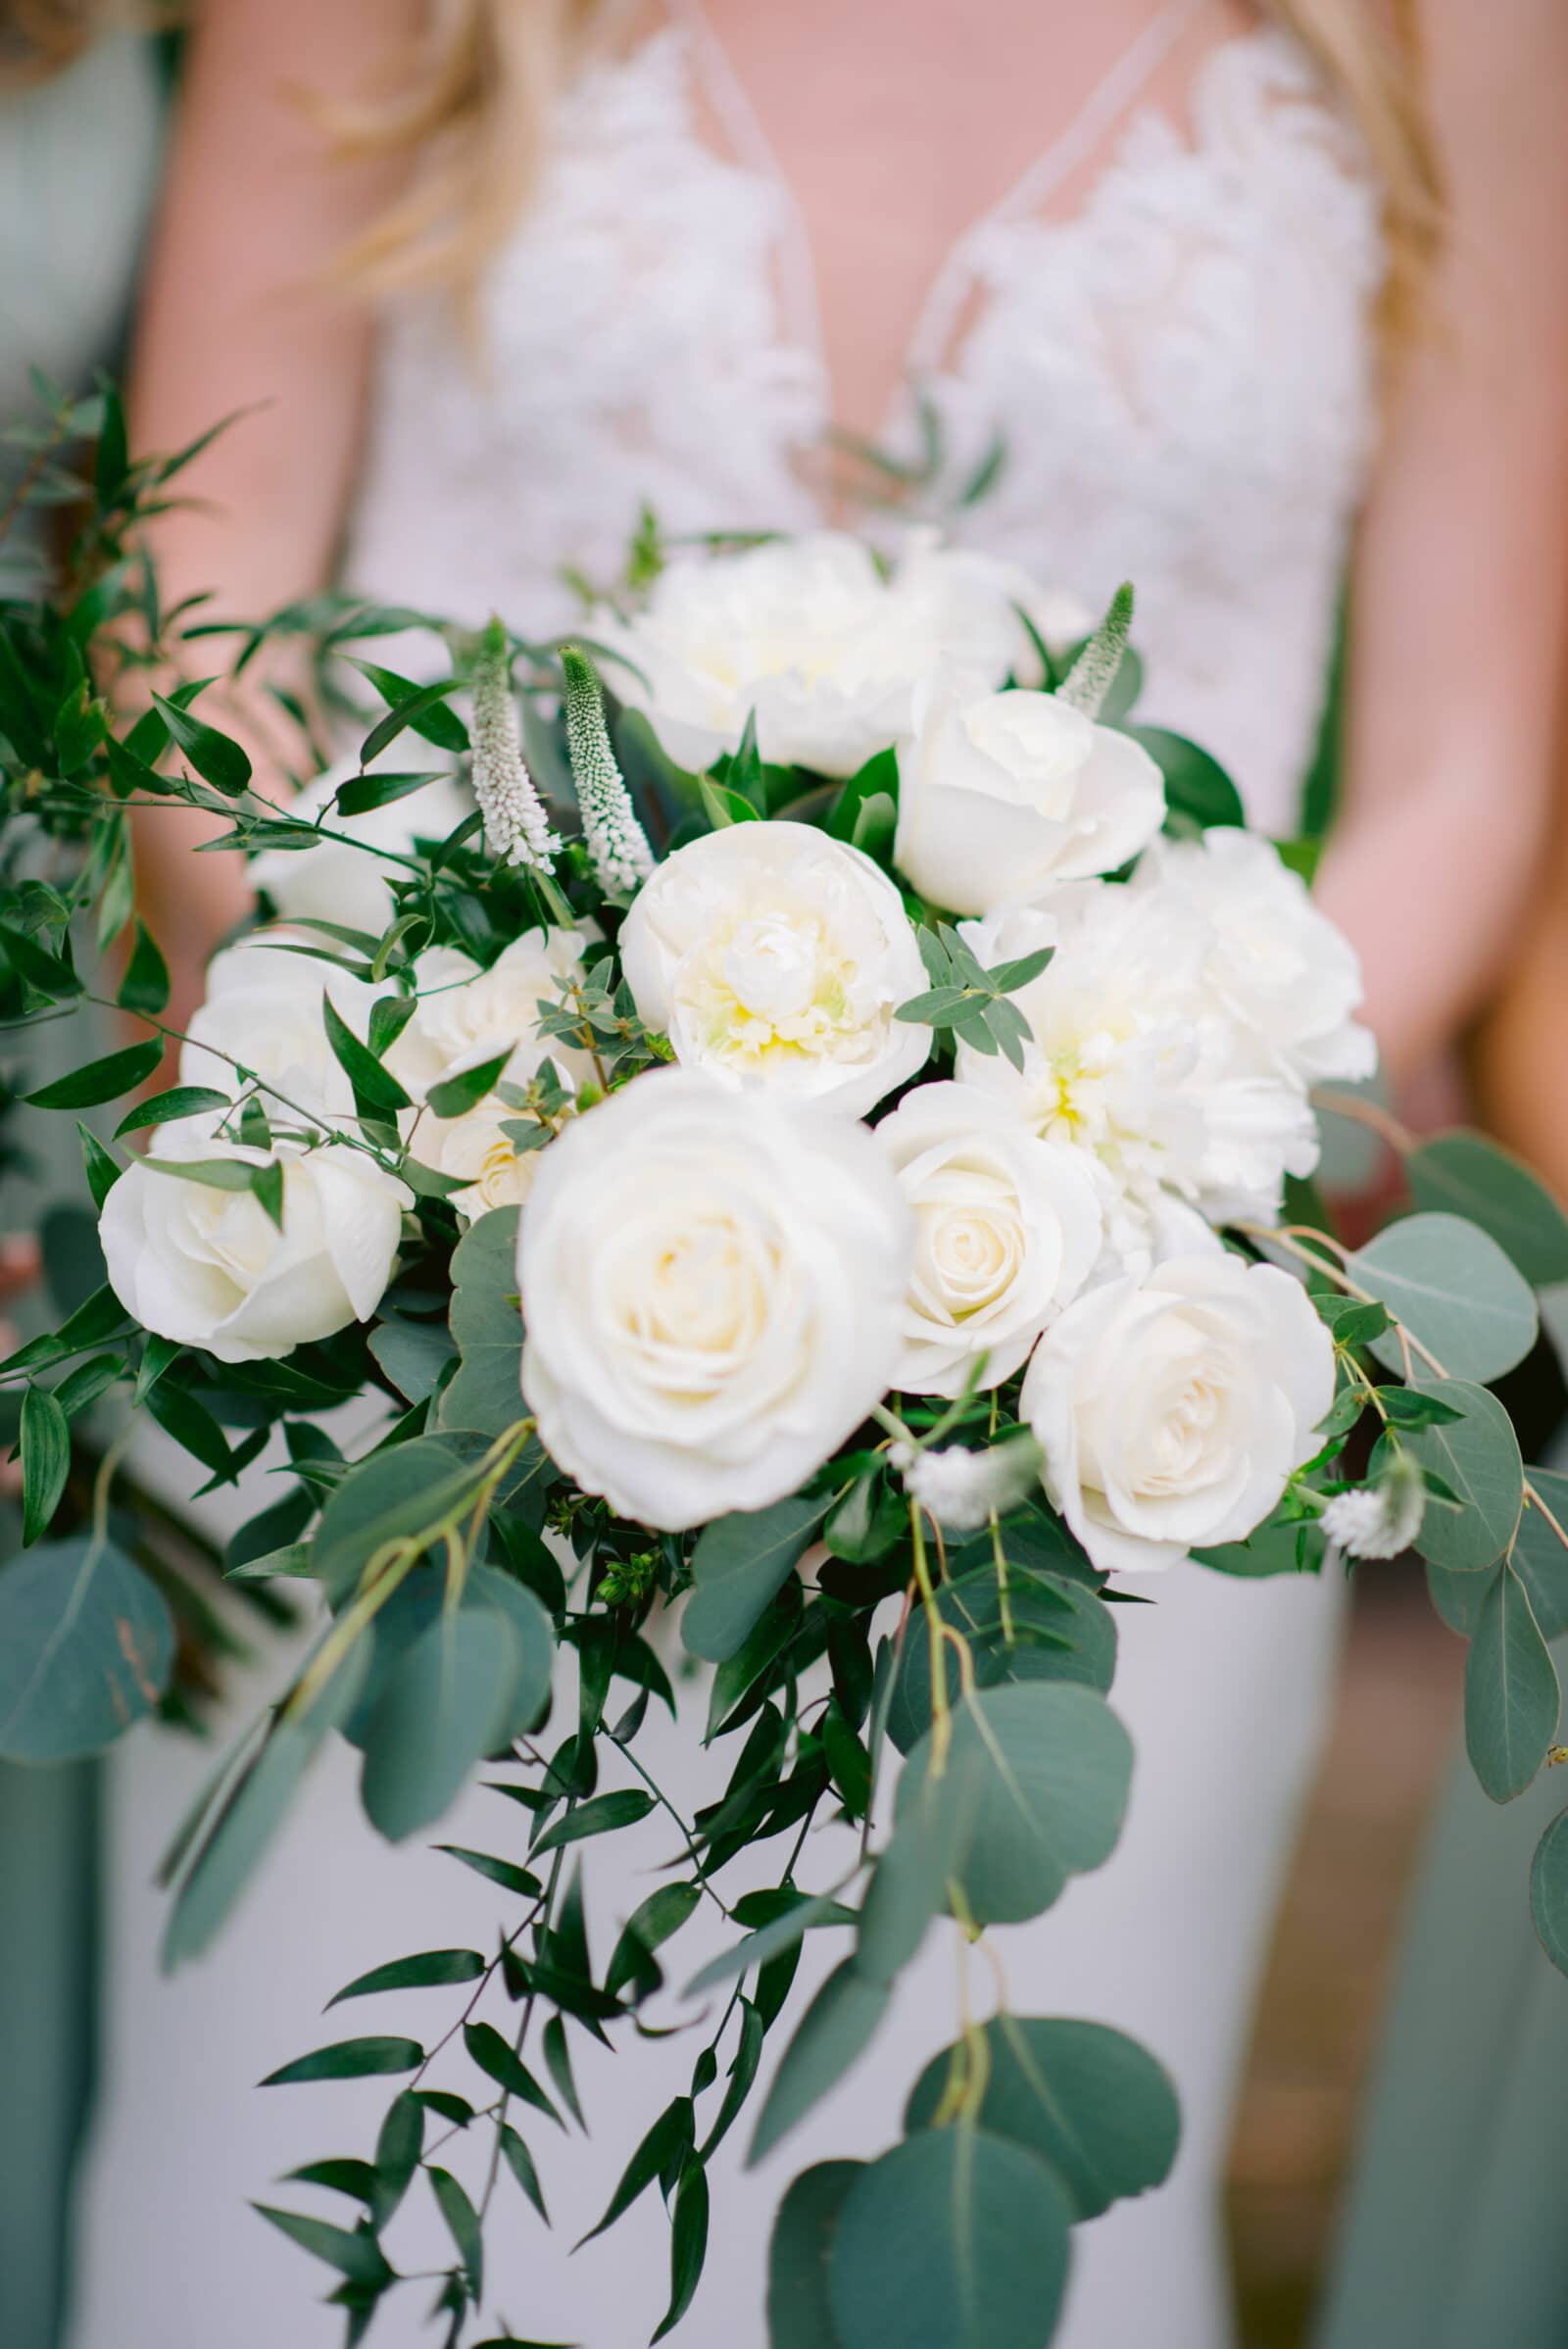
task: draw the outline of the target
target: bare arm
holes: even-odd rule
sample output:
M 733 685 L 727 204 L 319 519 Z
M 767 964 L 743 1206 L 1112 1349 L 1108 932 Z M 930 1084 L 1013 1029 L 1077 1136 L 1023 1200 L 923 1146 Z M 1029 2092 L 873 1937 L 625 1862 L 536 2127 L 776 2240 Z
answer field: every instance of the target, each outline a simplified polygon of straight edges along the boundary
M 1436 292 L 1434 327 L 1402 377 L 1356 563 L 1349 681 L 1347 807 L 1321 872 L 1320 899 L 1357 944 L 1365 964 L 1369 1014 L 1396 1078 L 1415 1070 L 1472 1015 L 1507 958 L 1540 856 L 1549 809 L 1559 672 L 1568 614 L 1568 283 L 1561 267 L 1561 224 L 1568 216 L 1568 153 L 1560 119 L 1568 78 L 1568 17 L 1557 0 L 1513 0 L 1495 9 L 1446 0 L 1429 9 L 1432 97 L 1452 202 L 1449 250 Z
M 327 580 L 356 466 L 370 350 L 370 315 L 349 295 L 322 282 L 326 264 L 397 191 L 397 166 L 339 163 L 294 94 L 362 95 L 390 44 L 417 27 L 418 0 L 208 0 L 194 36 L 138 325 L 129 391 L 133 446 L 147 453 L 184 445 L 228 413 L 266 403 L 221 436 L 180 482 L 197 506 L 163 518 L 155 542 L 166 608 L 188 594 L 217 591 L 203 617 L 257 616 Z M 137 845 L 142 888 L 153 926 L 181 967 L 187 995 L 202 954 L 244 906 L 243 881 L 233 857 L 190 857 L 203 827 L 181 812 L 160 811 L 145 820 Z

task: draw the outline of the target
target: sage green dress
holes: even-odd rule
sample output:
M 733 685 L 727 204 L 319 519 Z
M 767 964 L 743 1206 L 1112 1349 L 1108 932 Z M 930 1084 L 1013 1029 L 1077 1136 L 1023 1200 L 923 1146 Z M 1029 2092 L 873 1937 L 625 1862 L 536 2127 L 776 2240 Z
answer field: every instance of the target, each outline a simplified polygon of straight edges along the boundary
M 9 2349 L 53 2349 L 60 2336 L 69 2268 L 68 2186 L 90 2093 L 94 2042 L 98 1777 L 94 1763 L 46 1769 L 0 1765 L 0 2070 L 10 2126 L 0 2131 L 0 2341 Z M 138 255 L 156 184 L 164 78 L 153 43 L 120 37 L 101 43 L 70 70 L 42 85 L 0 90 L 0 427 L 41 417 L 27 374 L 36 366 L 65 390 L 90 389 L 94 368 L 117 361 Z M 47 1189 L 57 1198 L 79 1182 L 79 1162 L 60 1161 L 39 1186 L 9 1177 L 0 1199 L 0 1229 L 28 1228 Z M 0 559 L 0 593 L 17 593 L 29 574 L 27 532 L 15 531 Z M 0 1516 L 0 1572 L 17 1540 L 14 1514 Z M 36 1153 L 59 1140 L 40 1118 L 23 1140 Z M 16 456 L 0 447 L 0 503 Z
M 1540 1834 L 1568 1799 L 1568 1770 L 1546 1770 L 1525 1795 L 1500 1810 L 1483 1794 L 1461 1750 L 1450 1771 L 1408 1920 L 1406 1943 L 1373 2085 L 1363 2143 L 1317 2335 L 1317 2349 L 1563 2349 L 1568 2342 L 1568 1982 L 1551 1966 L 1533 1934 L 1528 1904 L 1529 1863 Z

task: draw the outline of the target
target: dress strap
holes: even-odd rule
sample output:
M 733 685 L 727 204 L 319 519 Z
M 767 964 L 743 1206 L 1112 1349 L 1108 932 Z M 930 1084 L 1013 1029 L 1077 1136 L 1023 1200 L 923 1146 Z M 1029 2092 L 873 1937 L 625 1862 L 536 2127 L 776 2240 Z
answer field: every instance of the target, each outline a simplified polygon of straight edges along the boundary
M 971 278 L 970 250 L 974 241 L 994 224 L 1035 213 L 1085 163 L 1153 76 L 1207 0 L 1169 0 L 1093 88 L 1073 118 L 1004 195 L 959 236 L 935 279 L 909 344 L 909 365 L 915 373 L 928 372 L 940 365 L 968 296 Z

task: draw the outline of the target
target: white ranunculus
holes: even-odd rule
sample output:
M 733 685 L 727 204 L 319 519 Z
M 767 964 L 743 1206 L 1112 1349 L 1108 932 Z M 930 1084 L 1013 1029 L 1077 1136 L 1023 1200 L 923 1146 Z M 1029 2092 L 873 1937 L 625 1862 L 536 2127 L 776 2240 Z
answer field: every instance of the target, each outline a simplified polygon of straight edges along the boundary
M 521 1218 L 517 1270 L 526 1329 L 521 1386 L 547 1450 L 566 1474 L 629 1518 L 664 1530 L 686 1529 L 733 1510 L 757 1510 L 792 1493 L 852 1434 L 884 1394 L 900 1348 L 900 1314 L 912 1253 L 912 1219 L 885 1158 L 866 1130 L 762 1094 L 742 1095 L 684 1070 L 654 1070 L 572 1122 L 546 1153 Z
M 977 693 L 951 675 L 917 699 L 914 735 L 900 751 L 900 802 L 895 862 L 927 900 L 952 911 L 976 916 L 1036 898 L 1059 882 L 1109 873 L 1137 856 L 1160 829 L 1165 809 L 1163 777 L 1151 756 L 1128 736 L 1102 725 L 1054 695 L 1017 689 Z
M 1080 1290 L 1100 1254 L 1103 1222 L 1094 1183 L 1077 1153 L 1040 1141 L 999 1100 L 960 1083 L 936 1083 L 915 1088 L 875 1132 L 916 1218 L 916 1256 L 903 1314 L 903 1348 L 892 1383 L 898 1389 L 956 1397 L 981 1351 L 987 1356 L 980 1386 L 994 1388 L 1019 1369 L 1045 1327 Z
M 660 574 L 645 608 L 626 621 L 607 610 L 593 616 L 593 634 L 633 665 L 614 664 L 611 678 L 623 700 L 645 710 L 665 751 L 679 765 L 696 771 L 738 747 L 748 716 L 756 710 L 760 754 L 767 760 L 846 777 L 908 730 L 915 685 L 945 657 L 989 685 L 1039 666 L 1015 607 L 1059 623 L 1064 614 L 1023 573 L 976 553 L 940 547 L 917 533 L 888 577 L 860 539 L 826 531 L 732 553 L 680 556 Z
M 308 785 L 290 803 L 287 813 L 308 820 L 323 819 L 320 844 L 301 850 L 266 849 L 250 862 L 250 879 L 284 920 L 324 919 L 380 937 L 391 921 L 394 906 L 388 880 L 400 869 L 373 850 L 406 855 L 417 839 L 440 841 L 473 808 L 472 797 L 454 775 L 444 775 L 398 801 L 357 816 L 345 817 L 330 808 L 337 788 L 361 771 L 357 758 L 345 758 Z M 408 764 L 406 737 L 388 747 L 395 754 Z
M 111 1285 L 126 1308 L 148 1331 L 205 1349 L 228 1363 L 273 1358 L 370 1316 L 389 1283 L 399 1244 L 402 1212 L 413 1196 L 365 1154 L 342 1145 L 302 1153 L 284 1146 L 274 1152 L 283 1165 L 282 1229 L 273 1222 L 251 1192 L 220 1189 L 133 1161 L 107 1195 L 99 1228 Z M 236 1158 L 263 1165 L 268 1154 L 214 1141 L 204 1120 L 186 1120 L 161 1129 L 154 1138 L 158 1159 Z
M 1372 1075 L 1378 1061 L 1375 1038 L 1353 1016 L 1364 999 L 1359 957 L 1345 935 L 1313 905 L 1305 881 L 1282 862 L 1272 843 L 1236 827 L 1210 828 L 1199 842 L 1158 842 L 1141 863 L 1133 887 L 1154 887 L 1194 907 L 1208 924 L 1212 939 L 1205 971 L 1216 997 L 1238 1027 L 1256 1039 L 1261 1060 L 1304 1087 L 1326 1079 L 1356 1080 Z
M 582 937 L 577 931 L 549 928 L 529 931 L 507 947 L 488 970 L 458 948 L 431 948 L 416 959 L 413 976 L 418 1000 L 415 1013 L 386 1053 L 387 1064 L 411 1092 L 422 1095 L 431 1084 L 474 1066 L 514 1045 L 505 1074 L 508 1082 L 525 1085 L 547 1057 L 564 1074 L 591 1066 L 587 1055 L 566 1044 L 539 1037 L 540 1003 L 554 1004 L 562 979 L 582 974 Z
M 505 1123 L 517 1121 L 518 1113 L 492 1094 L 458 1118 L 442 1120 L 425 1115 L 416 1132 L 416 1153 L 423 1165 L 464 1182 L 466 1188 L 450 1195 L 450 1203 L 466 1217 L 475 1218 L 496 1207 L 519 1203 L 528 1197 L 547 1147 L 521 1152 L 504 1130 Z
M 1317 1449 L 1316 1428 L 1331 1403 L 1336 1374 L 1332 1342 L 1299 1282 L 1271 1266 L 1248 1265 L 1232 1254 L 1205 1252 L 1087 1292 L 1047 1330 L 1025 1375 L 1021 1408 L 1044 1453 L 1046 1491 L 1098 1568 L 1115 1572 L 1149 1571 L 1176 1563 L 1190 1551 L 1244 1540 L 1269 1515 L 1293 1472 Z
M 1277 1209 L 1283 1175 L 1309 1173 L 1319 1152 L 1316 1122 L 1300 1085 L 1261 1058 L 1251 1037 L 1216 995 L 1209 976 L 1213 929 L 1181 890 L 1090 881 L 1063 885 L 1035 908 L 1013 908 L 964 926 L 964 936 L 987 967 L 1050 945 L 1056 950 L 1047 969 L 1012 997 L 1032 1030 L 1022 1072 L 960 1044 L 957 1076 L 1004 1097 L 1041 1136 L 1092 1151 L 1119 1188 L 1138 1195 L 1165 1185 L 1213 1215 L 1268 1217 Z
M 928 986 L 912 929 L 897 889 L 865 855 L 804 823 L 747 821 L 699 838 L 662 863 L 637 896 L 619 938 L 622 968 L 644 1021 L 668 1034 L 679 1061 L 736 1085 L 751 1080 L 860 1116 L 918 1070 L 930 1052 L 931 1029 L 895 1019 L 896 1008 Z
M 354 1113 L 353 1089 L 327 1039 L 322 1003 L 326 997 L 354 1035 L 364 1042 L 377 990 L 312 953 L 296 953 L 292 947 L 322 947 L 311 933 L 279 926 L 255 931 L 216 955 L 208 969 L 206 999 L 190 1018 L 179 1061 L 179 1083 L 209 1087 L 236 1099 L 245 1087 L 232 1062 L 237 1061 L 312 1116 L 326 1121 Z M 264 1091 L 261 1103 L 271 1119 L 289 1122 L 289 1111 L 275 1096 Z

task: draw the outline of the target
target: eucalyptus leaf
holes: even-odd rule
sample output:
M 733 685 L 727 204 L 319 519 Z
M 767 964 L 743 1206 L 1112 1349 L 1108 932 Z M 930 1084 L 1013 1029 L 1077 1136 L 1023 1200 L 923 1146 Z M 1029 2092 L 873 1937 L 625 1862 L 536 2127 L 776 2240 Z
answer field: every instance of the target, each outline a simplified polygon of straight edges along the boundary
M 512 1626 L 498 1609 L 466 1605 L 442 1613 L 411 1645 L 380 1694 L 367 1731 L 361 1788 L 365 1809 L 372 1824 L 390 1840 L 401 1840 L 437 1821 L 456 1799 L 474 1765 L 501 1742 L 514 1708 L 514 1688 L 523 1656 Z
M 1421 1556 L 1438 1567 L 1460 1572 L 1478 1572 L 1494 1564 L 1512 1543 L 1523 1504 L 1523 1467 L 1513 1427 L 1503 1406 L 1484 1388 L 1454 1380 L 1434 1382 L 1441 1398 L 1464 1414 L 1457 1422 L 1417 1429 L 1399 1439 L 1423 1468 L 1436 1472 L 1458 1497 L 1458 1507 L 1429 1496 L 1416 1546 Z
M 891 1993 L 888 1985 L 859 1973 L 853 1960 L 844 1960 L 824 1982 L 803 2017 L 773 2078 L 749 2150 L 748 2165 L 757 2164 L 799 2123 L 861 2056 L 885 2015 Z
M 982 2027 L 986 2052 L 985 2087 L 973 2117 L 982 2129 L 1029 2147 L 1050 2164 L 1071 2196 L 1075 2220 L 1095 2218 L 1118 2198 L 1140 2194 L 1163 2183 L 1174 2160 L 1180 2133 L 1180 2113 L 1174 2085 L 1164 2068 L 1136 2040 L 1106 2025 L 1072 2019 L 1019 2017 L 1004 2012 Z M 911 2091 L 904 2121 L 908 2133 L 932 2126 L 955 2064 L 968 2055 L 964 2041 L 933 2058 Z
M 1568 1974 L 1568 1810 L 1559 1813 L 1544 1833 L 1534 1855 L 1531 1877 L 1531 1907 L 1537 1933 L 1548 1957 L 1561 1973 Z
M 963 2123 L 912 2137 L 861 2171 L 845 2193 L 833 2233 L 828 2270 L 828 2302 L 841 2349 L 1041 2349 L 1054 2330 L 1067 2276 L 1072 2207 L 1056 2173 L 1025 2146 Z
M 1095 1691 L 1070 1684 L 1031 1682 L 980 1690 L 953 1710 L 951 1739 L 939 1769 L 935 1728 L 912 1749 L 898 1786 L 895 1840 L 917 1846 L 942 1885 L 956 1884 L 970 1914 L 981 1924 L 1016 1922 L 1037 1915 L 1056 1899 L 1072 1875 L 1102 1865 L 1115 1844 L 1126 1804 L 1132 1766 L 1132 1743 L 1118 1718 Z
M 1379 1300 L 1448 1376 L 1485 1386 L 1515 1366 L 1533 1346 L 1538 1331 L 1538 1312 L 1530 1288 L 1494 1239 L 1474 1224 L 1449 1213 L 1421 1213 L 1395 1222 L 1347 1261 L 1348 1277 Z M 1406 1359 L 1396 1330 L 1372 1341 L 1371 1352 L 1390 1369 L 1402 1370 Z M 1417 1372 L 1430 1368 L 1417 1357 Z
M 1116 1629 L 1110 1610 L 1084 1586 L 1019 1573 L 1009 1575 L 1004 1592 L 992 1566 L 943 1584 L 936 1596 L 937 1613 L 967 1641 L 976 1685 L 987 1688 L 1026 1680 L 1065 1680 L 1106 1692 L 1111 1685 L 1116 1659 Z M 900 1751 L 907 1753 L 930 1727 L 932 1716 L 932 1639 L 925 1619 L 917 1612 L 906 1630 L 888 1721 L 889 1733 Z M 950 1702 L 960 1696 L 960 1665 L 950 1644 L 943 1642 L 943 1663 Z
M 1418 1209 L 1445 1210 L 1474 1222 L 1505 1250 L 1523 1277 L 1535 1288 L 1568 1280 L 1568 1219 L 1559 1203 L 1522 1161 L 1480 1134 L 1461 1131 L 1435 1136 L 1407 1154 L 1404 1171 Z
M 56 1763 L 102 1749 L 153 1709 L 169 1684 L 174 1657 L 174 1630 L 167 1604 L 156 1588 L 112 1542 L 78 1537 L 36 1546 L 0 1567 L 0 1757 L 17 1763 Z
M 1480 1785 L 1494 1802 L 1510 1801 L 1530 1785 L 1541 1768 L 1556 1731 L 1560 1699 L 1557 1675 L 1522 1580 L 1506 1563 L 1488 1588 L 1470 1644 L 1465 1673 L 1465 1725 L 1467 1752 Z
M 828 2267 L 843 2201 L 865 2165 L 842 2159 L 816 2165 L 793 2180 L 779 2207 L 770 2239 L 766 2311 L 769 2349 L 841 2349 L 828 2303 Z

